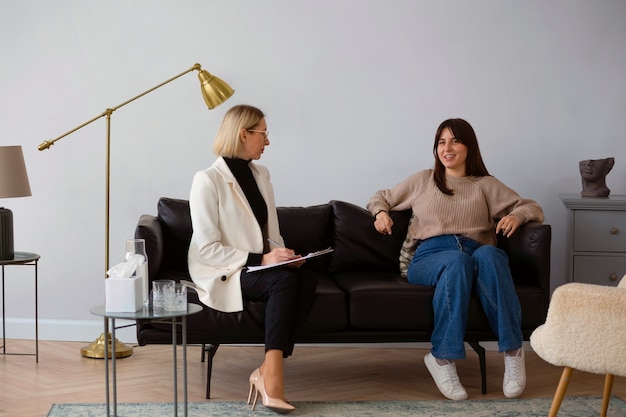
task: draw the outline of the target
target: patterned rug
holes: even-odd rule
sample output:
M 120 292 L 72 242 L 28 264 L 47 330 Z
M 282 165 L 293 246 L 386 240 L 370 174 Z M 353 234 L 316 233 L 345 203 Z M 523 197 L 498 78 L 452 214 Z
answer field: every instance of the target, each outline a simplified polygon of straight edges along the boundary
M 388 417 L 411 416 L 438 417 L 546 417 L 551 405 L 551 399 L 520 399 L 518 400 L 474 400 L 454 402 L 445 400 L 437 401 L 390 401 L 336 402 L 292 402 L 297 409 L 288 416 L 311 417 Z M 258 403 L 254 413 L 242 402 L 207 401 L 188 403 L 188 417 L 255 417 L 278 416 Z M 566 397 L 559 412 L 559 417 L 581 417 L 600 416 L 601 397 Z M 127 403 L 118 405 L 117 414 L 121 417 L 150 417 L 174 415 L 173 403 Z M 100 417 L 106 414 L 105 404 L 54 404 L 47 417 Z M 626 403 L 614 395 L 611 400 L 608 417 L 626 417 Z M 183 405 L 179 404 L 178 416 L 184 416 Z

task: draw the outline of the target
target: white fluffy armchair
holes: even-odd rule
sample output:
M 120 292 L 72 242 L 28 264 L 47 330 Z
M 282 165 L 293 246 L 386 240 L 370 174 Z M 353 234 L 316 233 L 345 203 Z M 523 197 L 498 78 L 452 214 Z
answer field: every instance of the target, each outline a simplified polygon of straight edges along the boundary
M 626 376 L 626 274 L 617 287 L 613 287 L 579 283 L 568 283 L 557 288 L 553 293 L 545 323 L 534 331 L 530 338 L 531 347 L 542 359 L 551 364 L 565 367 L 554 397 L 549 417 L 556 417 L 566 391 L 569 379 L 574 369 L 591 373 L 606 375 L 601 416 L 606 416 L 613 383 L 614 375 Z

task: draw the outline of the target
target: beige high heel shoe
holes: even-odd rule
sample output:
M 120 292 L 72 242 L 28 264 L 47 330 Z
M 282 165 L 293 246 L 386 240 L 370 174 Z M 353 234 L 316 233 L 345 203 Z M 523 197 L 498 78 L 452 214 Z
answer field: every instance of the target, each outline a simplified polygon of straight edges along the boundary
M 258 367 L 251 374 L 249 378 L 250 385 L 250 389 L 247 404 L 249 404 L 252 399 L 252 395 L 254 392 L 254 397 L 252 405 L 252 410 L 254 411 L 259 393 L 261 394 L 262 404 L 267 408 L 275 412 L 283 414 L 289 413 L 296 408 L 283 400 L 270 397 L 265 390 L 264 380 Z

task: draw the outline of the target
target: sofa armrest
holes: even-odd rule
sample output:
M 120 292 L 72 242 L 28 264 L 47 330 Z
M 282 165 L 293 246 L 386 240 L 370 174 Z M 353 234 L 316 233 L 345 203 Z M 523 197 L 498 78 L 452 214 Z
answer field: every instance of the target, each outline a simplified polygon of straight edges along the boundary
M 549 301 L 550 287 L 550 265 L 551 243 L 551 226 L 546 224 L 535 222 L 529 222 L 521 226 L 509 239 L 498 234 L 498 246 L 506 251 L 508 255 L 512 274 L 516 285 L 526 285 L 540 287 L 545 295 L 545 305 L 547 306 Z
M 140 216 L 135 232 L 135 239 L 144 239 L 146 246 L 146 252 L 148 259 L 148 273 L 150 280 L 158 272 L 161 267 L 164 253 L 164 239 L 162 227 L 160 220 L 155 216 L 145 214 Z

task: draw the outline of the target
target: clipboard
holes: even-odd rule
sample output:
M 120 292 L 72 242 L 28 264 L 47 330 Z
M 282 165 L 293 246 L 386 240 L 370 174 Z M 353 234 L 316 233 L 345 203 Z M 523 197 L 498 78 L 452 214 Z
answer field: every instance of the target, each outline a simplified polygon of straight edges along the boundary
M 247 267 L 248 272 L 254 272 L 268 269 L 290 264 L 304 260 L 313 258 L 324 255 L 330 253 L 335 250 L 329 247 L 325 249 L 310 253 L 304 256 L 294 259 L 273 264 L 268 265 L 264 265 L 254 266 Z

